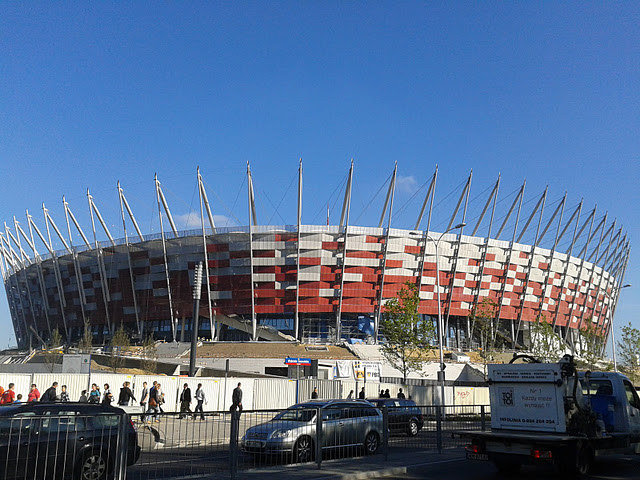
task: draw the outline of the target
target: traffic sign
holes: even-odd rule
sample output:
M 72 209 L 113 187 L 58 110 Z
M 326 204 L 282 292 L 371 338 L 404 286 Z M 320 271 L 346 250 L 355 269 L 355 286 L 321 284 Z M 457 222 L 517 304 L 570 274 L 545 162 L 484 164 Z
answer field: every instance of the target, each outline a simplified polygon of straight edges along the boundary
M 301 366 L 310 366 L 311 364 L 311 359 L 309 358 L 303 358 L 287 357 L 284 362 L 286 365 Z

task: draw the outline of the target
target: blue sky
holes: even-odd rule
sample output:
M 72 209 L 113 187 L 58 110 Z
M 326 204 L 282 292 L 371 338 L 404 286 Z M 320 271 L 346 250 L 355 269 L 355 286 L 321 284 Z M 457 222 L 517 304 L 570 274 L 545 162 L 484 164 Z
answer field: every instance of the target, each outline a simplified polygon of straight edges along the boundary
M 476 210 L 481 209 L 488 190 L 501 172 L 504 205 L 526 177 L 529 209 L 548 183 L 550 204 L 568 191 L 569 207 L 585 199 L 583 214 L 598 204 L 598 216 L 607 211 L 628 231 L 633 249 L 625 281 L 635 285 L 623 291 L 616 317 L 617 326 L 631 322 L 639 328 L 640 271 L 633 247 L 638 244 L 638 187 L 640 152 L 640 7 L 637 3 L 465 2 L 302 2 L 76 3 L 0 3 L 0 147 L 1 183 L 0 220 L 11 223 L 14 215 L 23 223 L 26 208 L 43 227 L 41 206 L 44 201 L 59 225 L 65 226 L 61 200 L 63 194 L 88 234 L 91 230 L 85 191 L 88 187 L 115 237 L 122 236 L 116 184 L 119 179 L 144 232 L 159 231 L 152 176 L 157 172 L 173 213 L 186 228 L 198 209 L 195 170 L 200 165 L 216 215 L 247 224 L 245 169 L 250 160 L 255 181 L 259 223 L 295 223 L 297 159 L 304 158 L 304 223 L 324 223 L 328 201 L 333 222 L 339 218 L 339 203 L 334 203 L 353 157 L 355 164 L 353 217 L 360 225 L 376 225 L 384 198 L 384 184 L 397 161 L 402 188 L 398 189 L 394 227 L 412 228 L 425 190 L 420 188 L 440 165 L 435 230 L 453 210 L 461 184 L 473 168 L 472 196 Z M 5 295 L 0 299 L 0 346 L 11 342 L 12 329 Z

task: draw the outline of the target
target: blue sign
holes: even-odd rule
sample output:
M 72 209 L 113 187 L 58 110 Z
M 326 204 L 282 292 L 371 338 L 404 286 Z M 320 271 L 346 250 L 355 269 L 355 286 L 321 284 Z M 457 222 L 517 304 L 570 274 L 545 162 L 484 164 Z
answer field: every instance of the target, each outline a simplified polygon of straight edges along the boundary
M 287 357 L 284 362 L 286 365 L 301 366 L 310 366 L 311 364 L 311 359 L 309 358 L 303 358 Z

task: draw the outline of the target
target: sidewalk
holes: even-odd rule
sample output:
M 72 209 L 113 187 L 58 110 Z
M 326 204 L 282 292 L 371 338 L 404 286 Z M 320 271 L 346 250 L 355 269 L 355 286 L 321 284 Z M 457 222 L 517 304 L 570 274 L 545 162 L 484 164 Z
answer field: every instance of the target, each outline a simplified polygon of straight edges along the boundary
M 285 479 L 316 480 L 357 480 L 382 477 L 392 475 L 401 475 L 411 471 L 428 469 L 429 465 L 458 462 L 465 458 L 464 450 L 461 448 L 445 449 L 441 455 L 434 451 L 426 451 L 422 454 L 418 455 L 414 452 L 403 454 L 394 452 L 386 462 L 383 455 L 377 455 L 373 457 L 361 457 L 326 461 L 322 463 L 322 468 L 318 469 L 316 464 L 294 465 L 288 465 L 243 471 L 239 471 L 236 478 L 240 480 L 281 480 Z

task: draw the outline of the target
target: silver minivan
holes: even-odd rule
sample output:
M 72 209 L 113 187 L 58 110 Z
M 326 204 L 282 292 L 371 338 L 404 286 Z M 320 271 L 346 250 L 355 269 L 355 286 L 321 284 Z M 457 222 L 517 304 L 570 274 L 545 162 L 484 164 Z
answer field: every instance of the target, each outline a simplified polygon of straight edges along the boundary
M 279 413 L 271 421 L 248 428 L 241 440 L 241 445 L 244 451 L 251 453 L 273 455 L 291 455 L 294 462 L 307 462 L 313 460 L 318 436 L 316 431 L 318 411 L 322 416 L 320 440 L 322 449 L 335 449 L 347 447 L 363 447 L 365 454 L 375 454 L 382 440 L 383 420 L 381 412 L 370 403 L 364 400 L 337 400 L 313 400 L 295 405 Z

